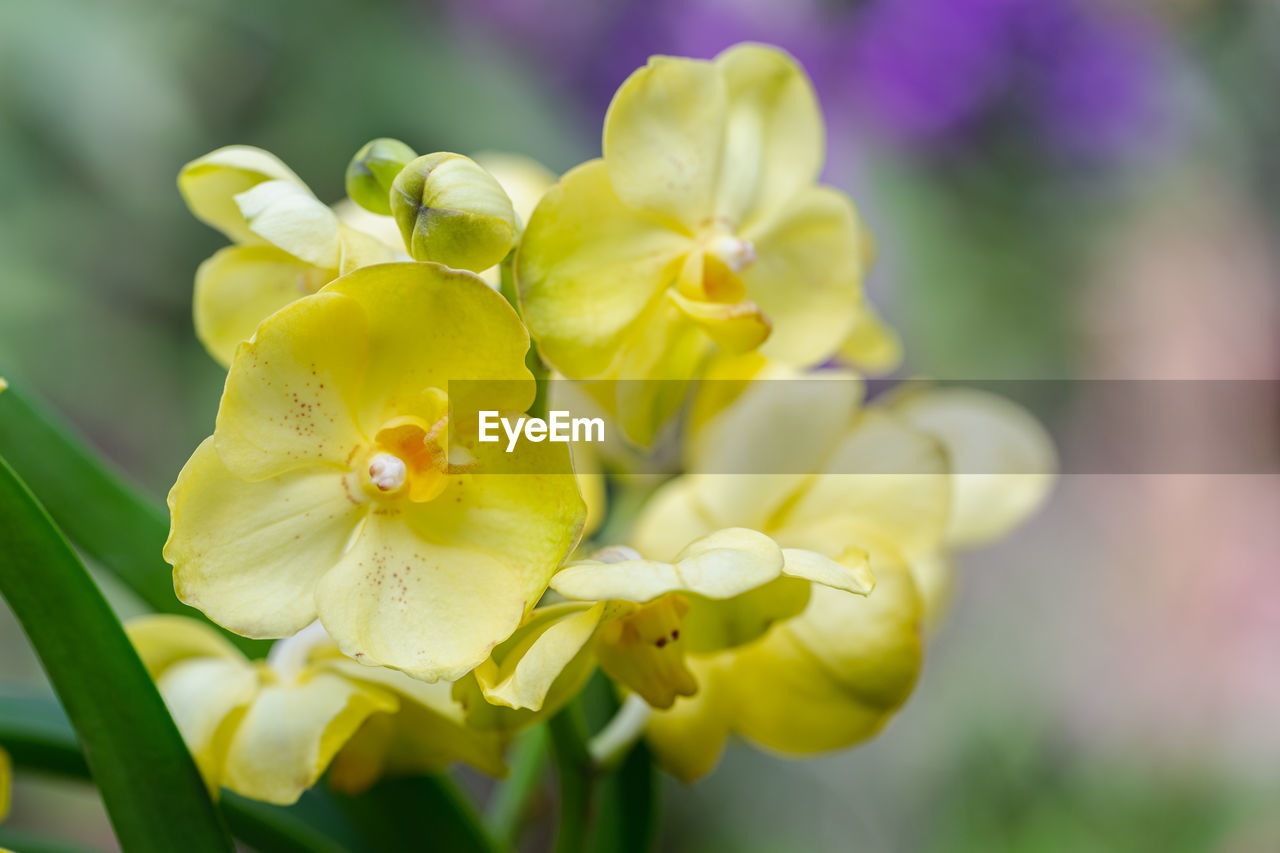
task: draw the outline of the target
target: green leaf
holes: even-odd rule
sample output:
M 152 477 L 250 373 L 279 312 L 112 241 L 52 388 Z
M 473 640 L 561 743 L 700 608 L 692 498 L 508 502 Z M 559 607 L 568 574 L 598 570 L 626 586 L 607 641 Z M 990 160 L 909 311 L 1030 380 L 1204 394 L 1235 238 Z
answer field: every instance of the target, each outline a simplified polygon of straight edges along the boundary
M 82 743 L 85 757 L 121 846 L 132 853 L 182 851 L 231 851 L 232 841 L 164 704 L 112 611 L 58 528 L 6 461 L 0 457 L 0 589 L 31 642 Z
M 379 851 L 435 849 L 452 853 L 492 853 L 496 848 L 470 804 L 446 775 L 382 779 L 367 792 L 354 797 L 336 795 L 332 798 L 365 833 L 363 840 Z
M 54 520 L 79 548 L 125 583 L 151 610 L 199 617 L 198 612 L 180 602 L 173 592 L 172 570 L 161 557 L 169 526 L 167 511 L 141 495 L 51 415 L 19 391 L 11 387 L 0 394 L 0 453 L 35 493 Z M 266 644 L 227 633 L 229 638 L 248 653 L 262 652 Z

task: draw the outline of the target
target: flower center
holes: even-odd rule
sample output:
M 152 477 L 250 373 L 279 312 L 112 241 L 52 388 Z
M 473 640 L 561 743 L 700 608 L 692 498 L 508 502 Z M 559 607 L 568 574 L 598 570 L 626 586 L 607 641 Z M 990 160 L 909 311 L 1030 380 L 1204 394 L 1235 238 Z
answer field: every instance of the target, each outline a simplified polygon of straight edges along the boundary
M 446 412 L 431 422 L 414 416 L 401 416 L 388 421 L 376 433 L 370 455 L 366 456 L 366 489 L 370 494 L 383 497 L 403 496 L 414 502 L 425 502 L 437 497 L 446 487 L 448 480 L 447 436 L 448 416 Z
M 430 387 L 407 405 L 416 414 L 393 417 L 382 424 L 369 444 L 351 458 L 349 480 L 354 492 L 362 492 L 366 498 L 382 501 L 405 499 L 415 502 L 427 502 L 439 496 L 447 487 L 451 474 L 471 468 L 475 461 L 461 448 L 449 448 L 449 409 L 447 393 Z
M 746 300 L 746 289 L 740 275 L 758 260 L 753 243 L 736 235 L 721 222 L 707 224 L 697 240 L 697 245 L 687 256 L 679 277 L 678 290 L 687 299 L 718 304 L 734 304 Z
M 390 492 L 399 489 L 405 482 L 408 475 L 408 468 L 402 459 L 389 453 L 381 452 L 374 455 L 370 460 L 369 471 L 370 480 L 375 487 L 383 492 Z
M 597 635 L 597 657 L 603 669 L 612 677 L 638 693 L 656 708 L 669 708 L 676 697 L 692 695 L 697 690 L 697 684 L 685 663 L 683 644 L 679 642 L 682 623 L 689 606 L 687 599 L 677 594 L 669 594 L 643 605 L 639 605 L 630 613 L 605 624 Z
M 720 233 L 715 236 L 707 243 L 706 250 L 707 254 L 720 262 L 732 273 L 739 273 L 756 261 L 756 251 L 752 242 L 727 233 Z
M 758 260 L 753 242 L 736 236 L 723 222 L 706 223 L 696 245 L 686 256 L 675 286 L 667 293 L 677 309 L 699 326 L 726 352 L 735 353 L 747 352 L 761 345 L 771 333 L 771 323 L 760 307 L 749 298 L 742 273 Z

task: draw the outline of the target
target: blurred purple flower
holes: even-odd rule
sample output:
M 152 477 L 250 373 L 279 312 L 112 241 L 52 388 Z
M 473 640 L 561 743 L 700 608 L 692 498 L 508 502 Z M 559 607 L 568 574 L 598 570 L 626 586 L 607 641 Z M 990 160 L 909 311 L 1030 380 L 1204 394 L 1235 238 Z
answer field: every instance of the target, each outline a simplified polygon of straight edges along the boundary
M 586 98 L 601 115 L 616 89 L 628 75 L 655 53 L 709 58 L 737 42 L 765 41 L 789 51 L 816 77 L 815 68 L 826 59 L 830 42 L 823 5 L 817 0 L 791 0 L 785 4 L 770 0 L 615 0 L 586 4 L 573 0 L 447 0 L 460 20 L 498 35 L 514 48 L 530 53 L 544 72 Z
M 1113 5 L 1085 0 L 874 0 L 852 18 L 853 34 L 843 67 L 854 106 L 868 122 L 899 140 L 945 145 L 977 132 L 994 120 L 1011 120 L 1041 137 L 1050 148 L 1069 153 L 1104 153 L 1130 140 L 1153 118 L 1158 66 L 1159 33 L 1144 20 Z
M 1106 153 L 1133 139 L 1153 119 L 1160 43 L 1159 31 L 1146 20 L 1102 0 L 872 0 L 850 7 L 813 0 L 795 0 L 785 4 L 763 0 L 617 0 L 587 5 L 571 0 L 449 0 L 460 18 L 503 36 L 513 47 L 527 51 L 540 67 L 582 97 L 599 116 L 622 80 L 655 52 L 706 58 L 739 41 L 754 40 L 775 44 L 792 53 L 810 72 L 829 115 L 852 114 L 856 122 L 836 121 L 836 132 L 875 131 L 895 140 L 938 148 L 956 148 L 996 122 L 1038 135 L 1048 148 L 1067 153 Z

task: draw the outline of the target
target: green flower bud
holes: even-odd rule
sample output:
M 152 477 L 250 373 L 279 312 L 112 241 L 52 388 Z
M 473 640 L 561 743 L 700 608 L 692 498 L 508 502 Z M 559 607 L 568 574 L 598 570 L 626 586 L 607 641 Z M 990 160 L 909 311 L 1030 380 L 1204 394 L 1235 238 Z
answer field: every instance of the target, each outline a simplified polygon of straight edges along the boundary
M 387 138 L 379 138 L 366 143 L 353 158 L 346 171 L 346 191 L 352 201 L 371 212 L 382 215 L 390 215 L 390 193 L 393 182 L 402 169 L 417 156 L 413 149 L 398 140 Z
M 458 154 L 443 152 L 421 156 L 407 165 L 395 179 L 390 198 L 392 212 L 411 256 L 420 261 L 434 261 L 453 268 L 480 272 L 500 262 L 514 246 L 517 235 L 516 220 L 511 201 L 496 179 L 471 159 Z

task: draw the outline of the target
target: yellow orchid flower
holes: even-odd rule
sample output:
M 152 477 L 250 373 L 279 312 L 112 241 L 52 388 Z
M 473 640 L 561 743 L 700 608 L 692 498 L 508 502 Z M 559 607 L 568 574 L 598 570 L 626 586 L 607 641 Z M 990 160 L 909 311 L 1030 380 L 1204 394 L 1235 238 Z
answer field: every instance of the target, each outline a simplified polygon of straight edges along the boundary
M 839 562 L 809 551 L 782 548 L 760 532 L 735 527 L 710 533 L 689 544 L 670 563 L 648 560 L 626 547 L 606 548 L 593 559 L 572 563 L 552 577 L 551 588 L 572 601 L 541 608 L 460 685 L 457 694 L 467 707 L 472 725 L 498 728 L 526 724 L 553 712 L 579 689 L 596 664 L 612 679 L 656 708 L 670 708 L 676 697 L 696 694 L 699 684 L 685 663 L 687 655 L 711 653 L 752 642 L 777 623 L 804 611 L 814 582 L 847 594 L 866 595 L 874 586 L 863 552 L 848 548 Z
M 757 381 L 710 383 L 693 409 L 688 474 L 660 489 L 638 521 L 633 539 L 637 547 L 661 555 L 724 523 L 753 524 L 780 543 L 832 554 L 853 543 L 869 551 L 878 587 L 865 599 L 833 595 L 815 586 L 806 610 L 751 645 L 688 661 L 703 690 L 649 721 L 648 738 L 667 768 L 689 780 L 710 771 L 730 733 L 783 753 L 802 755 L 848 746 L 876 733 L 911 692 L 922 653 L 920 627 L 937 618 L 950 580 L 949 553 L 954 548 L 991 540 L 1025 519 L 1043 499 L 1052 466 L 1052 446 L 1039 425 L 1018 407 L 986 393 L 957 389 L 903 394 L 886 405 L 859 408 L 861 382 L 842 370 L 800 375 L 753 358 L 716 366 L 713 375 Z
M 744 43 L 706 61 L 658 56 L 632 75 L 615 94 L 603 128 L 603 157 L 570 170 L 545 196 L 529 221 L 517 253 L 517 282 L 526 320 L 546 361 L 570 379 L 685 381 L 697 375 L 703 359 L 716 348 L 729 352 L 760 351 L 768 357 L 797 366 L 817 365 L 835 354 L 854 326 L 868 246 L 852 204 L 841 192 L 815 184 L 824 156 L 824 125 L 812 87 L 801 68 L 786 54 L 765 46 Z M 633 439 L 646 445 L 677 405 L 656 381 L 606 402 Z
M 729 736 L 734 733 L 760 746 L 785 755 L 802 756 L 846 748 L 876 734 L 912 692 L 923 654 L 919 624 L 920 604 L 911 574 L 890 551 L 872 549 L 871 569 L 878 584 L 867 597 L 852 596 L 815 585 L 807 608 L 797 617 L 775 625 L 764 637 L 749 645 L 707 656 L 690 656 L 689 666 L 702 687 L 695 696 L 680 699 L 669 711 L 655 712 L 648 721 L 645 737 L 666 770 L 689 782 L 712 770 Z
M 553 572 L 578 539 L 585 512 L 564 444 L 524 444 L 512 455 L 495 443 L 478 443 L 475 423 L 449 421 L 449 380 L 496 380 L 486 407 L 520 413 L 534 400 L 535 385 L 524 363 L 529 337 L 512 308 L 474 275 L 420 262 L 363 267 L 271 315 L 238 351 L 227 377 L 214 434 L 202 443 L 183 469 L 168 498 L 173 522 L 164 557 L 173 565 L 177 596 L 233 631 L 255 637 L 291 636 L 318 617 L 344 653 L 366 664 L 386 665 L 427 681 L 456 679 L 487 658 L 493 646 L 511 635 L 542 595 Z
M 1015 404 L 989 392 L 957 387 L 938 388 L 907 382 L 873 409 L 937 441 L 946 459 L 945 471 L 949 496 L 945 525 L 924 524 L 931 537 L 912 537 L 899 543 L 921 591 L 929 624 L 935 623 L 950 594 L 952 551 L 983 545 L 1002 537 L 1035 512 L 1043 502 L 1052 483 L 1057 461 L 1051 438 L 1032 416 Z M 795 371 L 754 355 L 714 361 L 691 409 L 686 453 L 691 471 L 729 473 L 747 466 L 781 473 L 739 475 L 729 482 L 757 485 L 757 495 L 771 488 L 780 494 L 825 451 L 831 430 L 852 422 L 862 388 L 860 378 L 846 370 Z M 929 468 L 904 459 L 897 475 Z M 818 455 L 797 456 L 796 447 L 807 447 Z
M 185 617 L 155 614 L 130 621 L 126 631 L 148 669 L 211 790 L 225 787 L 246 797 L 283 805 L 295 802 L 332 765 L 330 783 L 344 792 L 364 790 L 384 773 L 438 772 L 460 759 L 486 772 L 502 775 L 501 740 L 493 734 L 467 730 L 445 684 L 428 685 L 393 671 L 362 666 L 341 656 L 318 623 L 274 645 L 266 661 L 251 661 L 207 624 Z
M 251 337 L 259 322 L 282 306 L 315 291 L 344 272 L 369 264 L 408 258 L 403 252 L 344 222 L 337 213 L 316 198 L 298 176 L 273 155 L 258 148 L 237 145 L 220 148 L 183 166 L 177 184 L 190 210 L 199 219 L 222 232 L 235 244 L 213 254 L 197 269 L 193 310 L 197 337 L 219 364 L 228 365 L 239 343 Z
M 802 614 L 777 625 L 755 643 L 716 654 L 690 657 L 690 666 L 703 689 L 649 720 L 648 737 L 663 765 L 682 778 L 693 779 L 711 770 L 729 734 L 737 733 L 767 748 L 794 755 L 846 747 L 873 735 L 911 693 L 922 657 L 920 630 L 922 606 L 906 555 L 934 552 L 943 539 L 950 499 L 946 456 L 940 444 L 886 412 L 858 409 L 862 384 L 846 373 L 844 380 L 755 381 L 701 429 L 689 473 L 660 488 L 638 520 L 632 538 L 638 550 L 662 556 L 708 530 L 728 524 L 752 525 L 785 546 L 804 548 L 833 557 L 852 545 L 868 551 L 877 586 L 866 598 L 830 594 L 816 585 Z M 743 469 L 745 459 L 763 465 L 762 473 L 727 473 Z

